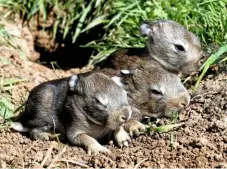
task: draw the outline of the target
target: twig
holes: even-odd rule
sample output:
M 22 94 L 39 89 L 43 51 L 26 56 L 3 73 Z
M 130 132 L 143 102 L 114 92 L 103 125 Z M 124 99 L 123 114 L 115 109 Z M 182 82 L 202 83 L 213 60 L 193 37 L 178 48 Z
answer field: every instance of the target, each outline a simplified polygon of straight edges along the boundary
M 33 142 L 31 146 L 25 151 L 24 155 L 25 155 L 30 151 L 33 146 L 34 148 L 34 145 L 36 142 L 37 141 Z
M 58 143 L 59 145 L 61 143 L 58 136 L 60 135 L 57 135 L 55 131 L 56 127 L 56 124 L 54 119 L 52 115 L 51 117 L 54 125 L 54 137 L 55 135 Z
M 57 160 L 60 161 L 68 163 L 72 163 L 80 166 L 83 167 L 89 168 L 89 166 L 78 161 L 71 160 L 67 160 L 63 159 L 61 160 Z
M 69 164 L 66 160 L 66 163 L 67 169 L 69 169 Z
M 227 78 L 221 78 L 217 79 L 217 81 L 226 80 L 227 80 Z
M 48 168 L 50 169 L 54 164 L 57 160 L 58 162 L 58 158 L 65 152 L 66 147 L 66 145 L 58 155 L 56 155 L 56 156 L 51 163 Z
M 13 114 L 15 114 L 21 109 L 25 106 L 25 102 L 23 102 L 20 106 L 16 108 L 16 111 L 15 109 Z
M 22 168 L 24 169 L 24 157 L 22 153 L 21 154 L 21 149 L 19 147 L 18 150 L 20 157 L 22 161 Z
M 140 162 L 135 165 L 134 169 L 137 169 L 141 163 L 149 159 L 147 158 L 144 159 L 140 161 Z
M 47 160 L 49 156 L 50 156 L 54 146 L 53 147 L 53 143 L 50 148 L 48 150 L 45 157 L 44 158 L 41 164 L 42 169 L 43 167 L 43 166 Z
M 3 168 L 7 168 L 6 165 L 6 163 L 4 161 L 0 160 L 0 167 Z
M 192 98 L 191 100 L 192 102 L 195 98 L 209 94 L 218 94 L 218 92 L 205 92 L 207 93 L 199 94 L 197 95 Z

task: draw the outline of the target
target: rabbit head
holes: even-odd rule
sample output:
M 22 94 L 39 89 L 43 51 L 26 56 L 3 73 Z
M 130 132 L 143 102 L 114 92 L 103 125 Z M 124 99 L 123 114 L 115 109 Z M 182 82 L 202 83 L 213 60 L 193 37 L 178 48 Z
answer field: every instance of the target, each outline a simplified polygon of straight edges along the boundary
M 70 90 L 75 92 L 75 103 L 78 104 L 78 107 L 81 107 L 85 113 L 85 115 L 89 120 L 98 125 L 107 127 L 108 128 L 114 130 L 120 125 L 130 119 L 131 115 L 131 108 L 129 105 L 126 92 L 123 88 L 118 85 L 108 76 L 101 73 L 85 73 L 83 74 L 77 75 L 73 75 L 69 81 L 69 86 Z
M 199 61 L 201 59 L 203 52 L 199 40 L 195 35 L 180 24 L 176 22 L 169 20 L 159 20 L 154 22 L 150 21 L 145 21 L 141 24 L 140 28 L 141 34 L 147 36 L 148 38 L 147 46 L 149 51 L 149 55 L 165 68 L 171 71 L 176 72 L 181 72 L 185 74 L 188 74 L 197 69 L 200 64 Z
M 169 117 L 173 112 L 178 112 L 185 108 L 189 104 L 190 100 L 190 96 L 188 92 L 177 75 L 169 72 L 156 64 L 145 64 L 134 70 L 129 72 L 126 71 L 122 72 L 121 82 L 127 92 L 130 105 L 136 107 L 145 115 L 151 117 L 159 117 L 164 115 Z

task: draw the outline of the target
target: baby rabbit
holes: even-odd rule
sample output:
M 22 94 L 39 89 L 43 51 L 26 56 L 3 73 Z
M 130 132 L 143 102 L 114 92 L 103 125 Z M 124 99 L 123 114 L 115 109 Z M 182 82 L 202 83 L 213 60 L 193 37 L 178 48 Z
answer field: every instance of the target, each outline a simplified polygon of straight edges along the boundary
M 159 64 L 154 61 L 149 63 L 145 63 L 134 70 L 121 70 L 121 74 L 112 78 L 120 85 L 122 85 L 127 92 L 129 103 L 132 108 L 132 117 L 129 121 L 124 124 L 126 131 L 132 134 L 133 130 L 137 130 L 140 129 L 144 130 L 145 126 L 138 122 L 143 118 L 152 117 L 156 118 L 164 116 L 170 117 L 173 112 L 179 112 L 183 109 L 189 104 L 190 100 L 190 96 L 188 92 L 181 82 L 180 78 L 176 74 L 172 73 L 165 69 L 159 66 Z M 102 69 L 101 71 L 104 73 L 114 75 L 109 71 L 112 69 Z
M 199 60 L 201 59 L 203 52 L 198 38 L 191 32 L 190 32 L 180 24 L 170 20 L 159 20 L 154 22 L 150 21 L 144 21 L 140 27 L 141 35 L 148 37 L 147 45 L 147 49 L 128 49 L 120 50 L 116 52 L 111 56 L 107 59 L 106 64 L 112 65 L 114 69 L 133 69 L 145 62 L 153 61 L 154 60 L 163 67 L 168 70 L 172 72 L 177 73 L 189 74 L 194 71 L 199 67 Z
M 131 108 L 128 103 L 126 91 L 115 83 L 112 79 L 102 73 L 92 72 L 88 72 L 61 79 L 54 80 L 43 83 L 36 87 L 31 91 L 25 106 L 25 111 L 12 123 L 11 127 L 15 130 L 22 132 L 29 132 L 33 139 L 37 139 L 48 140 L 50 135 L 49 133 L 56 130 L 67 136 L 68 140 L 73 144 L 83 146 L 87 149 L 88 154 L 97 154 L 100 152 L 109 152 L 109 150 L 98 143 L 96 140 L 101 138 L 111 132 L 116 130 L 115 137 L 118 143 L 121 136 L 118 132 L 123 123 L 130 119 L 131 113 Z
M 128 74 L 123 74 L 126 73 L 122 70 L 121 81 L 128 95 L 129 103 L 143 112 L 143 115 L 151 117 L 160 117 L 164 115 L 168 117 L 170 116 L 172 112 L 177 112 L 183 109 L 189 104 L 190 100 L 190 96 L 188 92 L 181 82 L 181 79 L 177 75 L 172 73 L 161 67 L 153 61 L 152 65 L 151 63 L 142 65 L 133 71 L 128 72 Z

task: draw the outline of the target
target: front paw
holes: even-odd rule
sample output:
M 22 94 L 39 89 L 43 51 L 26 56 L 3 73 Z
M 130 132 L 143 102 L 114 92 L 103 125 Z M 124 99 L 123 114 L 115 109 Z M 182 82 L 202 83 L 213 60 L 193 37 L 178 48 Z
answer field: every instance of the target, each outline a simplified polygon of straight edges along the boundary
M 92 144 L 87 147 L 88 155 L 96 155 L 100 153 L 104 153 L 105 154 L 110 153 L 110 152 L 107 148 L 103 146 L 98 143 L 94 143 Z
M 124 128 L 130 135 L 132 138 L 134 134 L 135 135 L 137 136 L 141 133 L 139 132 L 145 132 L 146 130 L 146 126 L 138 121 L 136 120 L 132 120 L 128 121 L 127 123 L 125 123 Z
M 124 129 L 123 127 L 119 127 L 114 133 L 114 136 L 118 146 L 122 148 L 124 147 L 128 147 L 129 146 L 129 142 L 131 142 L 131 139 L 129 135 Z
M 46 132 L 41 131 L 43 130 L 37 129 L 32 129 L 30 132 L 30 134 L 32 138 L 32 139 L 37 140 L 46 140 L 46 141 L 50 140 L 50 134 Z

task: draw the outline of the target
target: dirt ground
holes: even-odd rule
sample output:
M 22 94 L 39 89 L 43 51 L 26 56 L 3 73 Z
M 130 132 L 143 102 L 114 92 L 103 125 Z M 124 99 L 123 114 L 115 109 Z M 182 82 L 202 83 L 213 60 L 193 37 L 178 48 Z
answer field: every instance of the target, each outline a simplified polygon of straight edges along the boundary
M 0 167 L 21 167 L 25 168 L 32 167 L 38 168 L 43 167 L 82 167 L 86 168 L 90 167 L 121 168 L 145 168 L 152 167 L 169 168 L 196 167 L 200 168 L 217 167 L 227 167 L 227 74 L 223 70 L 218 73 L 210 75 L 202 82 L 195 96 L 192 97 L 190 105 L 179 115 L 179 120 L 186 123 L 172 132 L 174 139 L 174 143 L 172 146 L 170 140 L 171 132 L 161 133 L 151 132 L 132 139 L 129 147 L 121 149 L 110 139 L 104 144 L 112 153 L 106 155 L 102 154 L 95 156 L 89 156 L 83 148 L 70 145 L 66 143 L 58 143 L 57 140 L 49 141 L 32 141 L 29 137 L 13 131 L 7 128 L 0 129 Z M 0 74 L 6 77 L 12 77 L 21 78 L 25 80 L 15 86 L 12 92 L 13 103 L 16 107 L 23 103 L 26 99 L 30 90 L 35 86 L 45 81 L 57 78 L 69 76 L 73 73 L 85 72 L 92 68 L 76 69 L 71 69 L 67 71 L 50 69 L 37 63 L 23 60 L 19 57 L 17 52 L 2 47 L 0 51 L 0 56 L 9 60 L 12 64 L 6 65 L 0 64 Z M 161 123 L 165 121 L 165 119 L 161 119 Z

